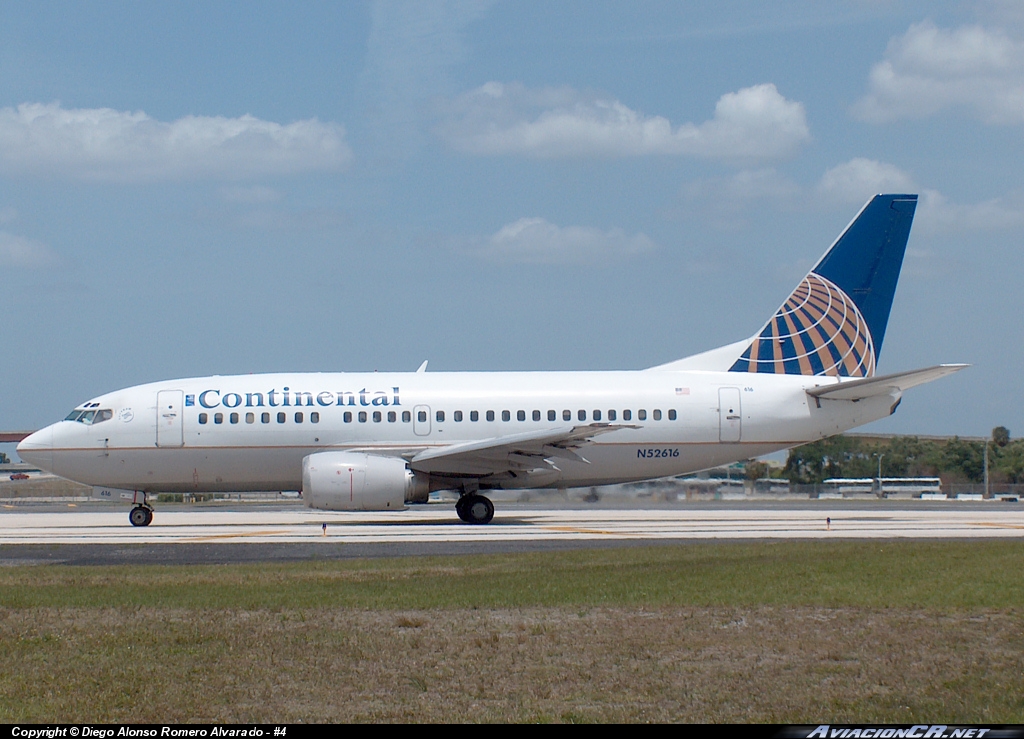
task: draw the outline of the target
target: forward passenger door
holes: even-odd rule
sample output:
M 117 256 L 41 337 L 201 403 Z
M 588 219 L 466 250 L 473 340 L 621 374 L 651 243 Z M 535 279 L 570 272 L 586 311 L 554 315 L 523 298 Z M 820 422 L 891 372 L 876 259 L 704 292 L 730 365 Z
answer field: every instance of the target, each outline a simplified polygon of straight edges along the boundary
M 157 392 L 157 431 L 156 446 L 161 447 L 183 447 L 183 425 L 182 421 L 183 401 L 183 390 L 167 390 Z

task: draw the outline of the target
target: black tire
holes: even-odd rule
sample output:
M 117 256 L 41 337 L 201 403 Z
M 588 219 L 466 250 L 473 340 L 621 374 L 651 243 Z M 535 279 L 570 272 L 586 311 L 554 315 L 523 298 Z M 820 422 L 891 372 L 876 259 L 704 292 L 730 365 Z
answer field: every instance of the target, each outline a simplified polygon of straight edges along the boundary
M 494 513 L 494 507 L 492 502 L 488 498 L 478 495 L 471 495 L 464 498 L 466 502 L 463 507 L 465 514 L 465 522 L 473 524 L 487 524 L 492 520 Z
M 136 527 L 144 527 L 149 525 L 152 520 L 152 512 L 147 508 L 138 505 L 137 507 L 133 508 L 129 514 L 129 520 L 131 524 Z
M 467 501 L 470 496 L 462 496 L 456 503 L 456 512 L 459 518 L 464 522 L 469 523 L 466 512 L 466 505 Z

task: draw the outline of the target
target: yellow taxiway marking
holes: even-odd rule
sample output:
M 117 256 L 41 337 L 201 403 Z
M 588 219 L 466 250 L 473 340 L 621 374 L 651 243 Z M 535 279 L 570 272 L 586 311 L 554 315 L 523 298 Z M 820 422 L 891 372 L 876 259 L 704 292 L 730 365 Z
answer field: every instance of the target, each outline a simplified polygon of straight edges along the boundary
M 577 533 L 610 536 L 624 536 L 623 532 L 616 532 L 570 526 L 541 526 L 540 528 L 544 530 L 560 532 Z
M 1024 525 L 1017 525 L 993 522 L 976 522 L 972 525 L 982 526 L 986 526 L 998 528 L 1015 529 L 1024 529 Z
M 282 530 L 283 531 L 260 531 L 212 535 L 203 537 L 199 537 L 183 540 L 190 543 L 205 541 L 245 537 L 266 536 L 292 533 L 294 532 Z

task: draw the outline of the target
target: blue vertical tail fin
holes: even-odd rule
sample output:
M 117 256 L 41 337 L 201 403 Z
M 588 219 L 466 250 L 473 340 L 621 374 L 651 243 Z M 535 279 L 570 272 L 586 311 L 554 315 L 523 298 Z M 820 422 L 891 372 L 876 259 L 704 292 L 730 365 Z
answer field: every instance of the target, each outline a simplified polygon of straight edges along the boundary
M 867 203 L 834 243 L 732 365 L 729 371 L 787 374 L 869 377 L 873 375 L 882 344 L 917 202 L 917 194 L 889 194 L 875 196 Z

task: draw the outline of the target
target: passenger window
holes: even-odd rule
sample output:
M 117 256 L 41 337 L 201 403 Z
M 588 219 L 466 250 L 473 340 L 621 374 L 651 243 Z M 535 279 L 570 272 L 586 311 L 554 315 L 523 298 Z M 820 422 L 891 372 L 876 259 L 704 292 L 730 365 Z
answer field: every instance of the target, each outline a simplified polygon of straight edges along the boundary
M 393 423 L 397 421 L 397 415 L 395 411 L 389 411 L 387 416 L 388 420 L 389 423 Z
M 266 424 L 270 423 L 270 413 L 268 412 L 263 412 L 261 415 L 261 423 Z
M 584 410 L 579 410 L 578 413 L 578 420 L 581 421 L 585 421 L 586 419 L 586 411 Z
M 441 410 L 436 411 L 436 418 L 437 422 L 443 422 L 445 419 L 445 412 Z
M 344 423 L 351 423 L 353 419 L 353 414 L 350 412 L 346 411 L 343 416 L 343 419 Z
M 511 416 L 510 411 L 507 410 L 503 410 L 501 415 L 502 417 L 502 421 L 506 422 L 510 421 Z
M 310 422 L 314 424 L 319 423 L 320 418 L 319 417 L 319 412 L 311 412 L 310 415 Z
M 367 420 L 367 413 L 364 411 L 362 411 L 358 413 L 358 421 L 361 423 L 365 423 Z
M 492 423 L 495 419 L 495 412 L 492 410 L 488 410 L 486 413 L 486 420 Z
M 627 421 L 631 420 L 632 415 L 631 410 L 623 410 L 622 415 L 623 421 Z
M 526 414 L 524 410 L 520 410 L 518 411 L 517 412 L 517 420 L 521 422 L 526 420 Z
M 427 415 L 426 411 L 418 411 L 417 416 L 418 422 L 423 423 L 427 421 Z
M 473 422 L 477 422 L 479 419 L 479 415 L 478 411 L 475 411 L 475 410 L 470 412 L 470 421 Z
M 551 422 L 556 421 L 557 416 L 556 411 L 552 410 L 548 410 L 547 413 L 547 420 Z
M 301 412 L 296 412 L 294 415 L 294 419 L 295 423 L 299 424 L 303 423 L 303 413 Z
M 593 416 L 592 416 L 594 421 L 600 421 L 602 416 L 601 410 L 594 410 L 593 412 Z
M 208 420 L 208 415 L 205 413 L 200 413 L 198 419 L 200 424 L 206 424 Z
M 218 412 L 214 414 L 214 423 L 217 424 L 222 424 L 223 422 L 223 413 Z
M 532 413 L 532 420 L 535 421 L 540 421 L 542 416 L 541 417 L 541 412 L 538 410 L 534 410 Z
M 379 411 L 374 411 L 373 414 L 373 421 L 376 423 L 380 423 L 382 420 L 382 413 Z
M 677 418 L 677 413 L 675 409 L 670 409 L 668 412 L 668 419 L 673 421 L 678 419 Z
M 616 412 L 615 410 L 609 410 L 608 413 L 608 420 L 611 421 L 615 421 L 617 417 Z
M 571 415 L 571 411 L 569 410 L 563 410 L 562 416 L 564 421 L 571 421 L 572 416 Z
M 246 417 L 245 419 L 247 424 L 253 424 L 255 421 L 255 416 L 253 412 L 248 412 L 246 413 Z
M 232 412 L 229 416 L 230 423 L 235 424 L 239 423 L 239 414 L 236 412 Z
M 463 421 L 463 412 L 460 410 L 456 410 L 453 415 L 454 421 L 459 422 Z
M 657 421 L 661 420 L 662 416 L 662 413 L 660 409 L 657 409 L 653 411 L 653 420 Z
M 402 416 L 402 422 L 407 423 L 411 422 L 411 412 L 409 411 L 403 411 Z
M 277 422 L 280 424 L 284 424 L 286 421 L 286 414 L 283 412 L 279 412 L 277 415 Z
M 638 420 L 642 421 L 646 420 L 647 415 L 646 410 L 640 409 L 642 410 L 638 410 L 637 415 Z

